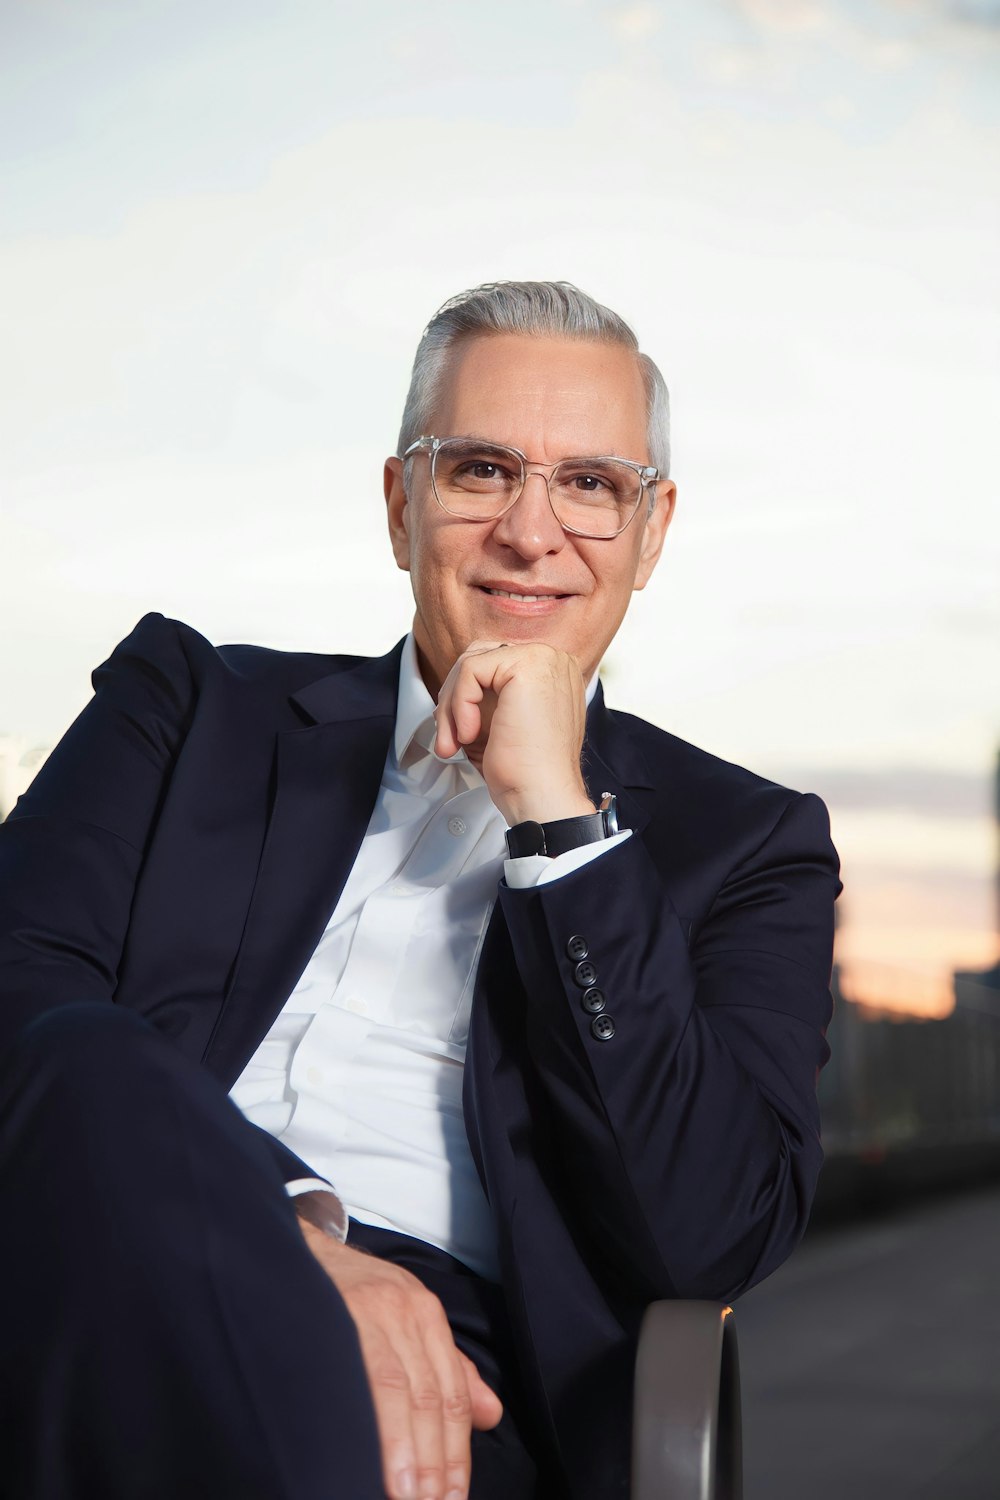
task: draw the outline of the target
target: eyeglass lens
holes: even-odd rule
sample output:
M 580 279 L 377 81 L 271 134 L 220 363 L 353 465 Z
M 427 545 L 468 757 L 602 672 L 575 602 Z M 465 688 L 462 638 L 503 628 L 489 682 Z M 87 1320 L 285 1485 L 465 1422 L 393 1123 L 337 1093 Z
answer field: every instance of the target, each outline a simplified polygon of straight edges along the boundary
M 502 513 L 518 497 L 525 480 L 524 466 L 518 453 L 505 447 L 458 439 L 443 440 L 434 454 L 432 478 L 438 502 L 450 513 L 470 519 L 489 519 Z M 625 463 L 610 459 L 565 459 L 553 468 L 548 482 L 552 508 L 558 520 L 570 528 L 594 536 L 611 536 L 622 530 L 636 510 L 641 493 L 641 477 Z

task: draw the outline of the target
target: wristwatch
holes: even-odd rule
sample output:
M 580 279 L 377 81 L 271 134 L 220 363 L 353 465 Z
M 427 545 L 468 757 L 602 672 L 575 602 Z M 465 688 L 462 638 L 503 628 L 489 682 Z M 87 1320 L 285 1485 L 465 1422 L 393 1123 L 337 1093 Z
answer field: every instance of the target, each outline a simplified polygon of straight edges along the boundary
M 542 823 L 527 820 L 505 831 L 509 858 L 520 858 L 535 854 L 553 857 L 585 844 L 602 841 L 618 834 L 617 799 L 613 793 L 602 792 L 599 810 L 592 814 Z

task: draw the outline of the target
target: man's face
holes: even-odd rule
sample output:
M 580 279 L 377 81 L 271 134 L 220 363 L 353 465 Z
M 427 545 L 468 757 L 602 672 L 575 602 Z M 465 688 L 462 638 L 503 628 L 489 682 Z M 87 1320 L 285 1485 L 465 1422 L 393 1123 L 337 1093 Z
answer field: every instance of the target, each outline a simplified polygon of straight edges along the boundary
M 451 516 L 437 505 L 431 487 L 428 455 L 417 455 L 409 497 L 404 491 L 401 460 L 392 457 L 386 464 L 385 482 L 390 534 L 398 567 L 410 572 L 416 607 L 414 634 L 427 687 L 435 694 L 457 658 L 473 640 L 543 641 L 576 657 L 586 681 L 599 664 L 624 615 L 632 590 L 644 588 L 659 556 L 674 504 L 674 484 L 660 481 L 656 508 L 648 518 L 645 498 L 627 529 L 612 539 L 587 539 L 563 531 L 550 508 L 543 478 L 530 473 L 517 503 L 497 520 L 471 521 Z M 615 456 L 648 464 L 645 389 L 635 354 L 618 346 L 538 336 L 500 335 L 467 340 L 455 349 L 441 383 L 430 431 L 439 438 L 473 436 L 516 447 L 533 463 L 549 464 L 576 456 Z M 535 596 L 528 602 L 503 596 L 510 593 Z

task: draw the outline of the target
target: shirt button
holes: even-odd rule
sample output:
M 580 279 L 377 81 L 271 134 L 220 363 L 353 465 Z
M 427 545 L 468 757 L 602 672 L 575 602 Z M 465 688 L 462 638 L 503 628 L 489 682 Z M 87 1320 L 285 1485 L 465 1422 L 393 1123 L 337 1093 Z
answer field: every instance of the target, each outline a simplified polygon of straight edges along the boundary
M 596 1015 L 591 1023 L 591 1031 L 596 1040 L 607 1041 L 614 1037 L 616 1028 L 613 1018 L 608 1015 Z
M 355 996 L 349 996 L 345 1002 L 345 1008 L 350 1011 L 356 1014 L 362 1015 L 367 1013 L 367 1007 L 364 1001 Z
M 448 828 L 450 833 L 455 836 L 460 836 L 467 831 L 467 824 L 460 816 L 452 816 L 448 822 Z
M 572 959 L 580 961 L 587 958 L 589 951 L 586 940 L 581 935 L 574 935 L 568 941 L 566 947 L 567 955 Z
M 317 1066 L 310 1066 L 307 1071 L 307 1079 L 309 1083 L 316 1085 L 322 1084 L 323 1079 L 323 1073 Z

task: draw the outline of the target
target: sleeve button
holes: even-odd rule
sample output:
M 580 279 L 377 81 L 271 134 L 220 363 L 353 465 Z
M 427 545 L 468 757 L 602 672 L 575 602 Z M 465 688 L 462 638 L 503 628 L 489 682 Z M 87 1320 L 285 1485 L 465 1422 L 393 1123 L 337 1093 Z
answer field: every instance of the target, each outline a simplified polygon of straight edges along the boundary
M 585 989 L 593 985 L 597 977 L 597 971 L 593 963 L 587 959 L 576 964 L 574 971 L 574 979 L 577 985 Z
M 589 952 L 587 943 L 584 937 L 580 935 L 573 935 L 568 941 L 566 945 L 566 950 L 567 954 L 571 959 L 579 961 L 587 958 Z
M 591 1022 L 591 1031 L 596 1040 L 607 1041 L 614 1037 L 616 1029 L 612 1017 L 608 1015 L 596 1015 Z
M 581 1003 L 585 1011 L 593 1015 L 597 1015 L 605 1009 L 606 1002 L 604 994 L 599 988 L 591 987 L 583 994 Z

